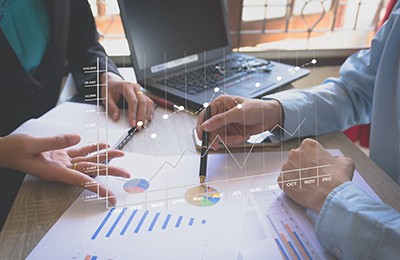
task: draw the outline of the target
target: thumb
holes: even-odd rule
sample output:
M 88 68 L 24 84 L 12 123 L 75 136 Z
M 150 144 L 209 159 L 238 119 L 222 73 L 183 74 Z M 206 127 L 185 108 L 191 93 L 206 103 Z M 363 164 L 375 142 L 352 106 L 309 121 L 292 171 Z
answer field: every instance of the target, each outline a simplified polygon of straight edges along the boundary
M 32 152 L 36 153 L 48 151 L 53 150 L 63 149 L 74 145 L 79 143 L 80 141 L 80 136 L 76 134 L 71 134 L 67 135 L 60 135 L 49 137 L 39 138 L 35 138 L 35 140 L 33 141 L 31 146 Z

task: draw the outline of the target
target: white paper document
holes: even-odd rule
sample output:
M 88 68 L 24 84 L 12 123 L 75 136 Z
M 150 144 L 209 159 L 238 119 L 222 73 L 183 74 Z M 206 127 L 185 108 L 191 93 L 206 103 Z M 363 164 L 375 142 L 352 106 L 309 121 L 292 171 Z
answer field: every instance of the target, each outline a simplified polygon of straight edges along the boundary
M 101 142 L 103 143 L 107 143 L 112 146 L 116 144 L 121 138 L 130 128 L 129 124 L 125 117 L 123 117 L 117 122 L 115 122 L 110 118 L 106 114 L 103 106 L 100 106 L 89 104 L 70 102 L 64 102 L 37 119 L 33 119 L 29 120 L 23 124 L 12 133 L 27 134 L 37 137 L 47 137 L 62 134 L 79 134 L 81 137 L 81 142 L 76 146 L 79 147 Z
M 57 222 L 29 255 L 28 259 L 108 259 L 293 259 L 329 259 L 330 257 L 319 244 L 313 231 L 313 223 L 306 214 L 306 210 L 295 203 L 280 190 L 276 182 L 282 163 L 286 160 L 287 152 L 266 152 L 209 154 L 206 185 L 199 186 L 199 169 L 200 155 L 188 150 L 181 156 L 159 157 L 130 153 L 126 153 L 125 157 L 112 160 L 112 164 L 128 169 L 132 175 L 131 180 L 109 176 L 98 176 L 98 181 L 109 186 L 117 196 L 117 206 L 106 208 L 104 200 L 98 198 L 97 194 L 86 191 L 79 197 Z M 361 181 L 361 187 L 371 193 L 363 179 L 357 175 L 357 182 Z

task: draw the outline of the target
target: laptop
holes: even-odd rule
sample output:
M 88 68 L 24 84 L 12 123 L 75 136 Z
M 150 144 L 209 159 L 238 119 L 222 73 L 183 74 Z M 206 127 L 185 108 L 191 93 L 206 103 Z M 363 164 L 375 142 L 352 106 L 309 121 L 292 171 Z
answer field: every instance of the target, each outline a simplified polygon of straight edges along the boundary
M 257 58 L 240 53 L 233 52 L 231 47 L 224 0 L 118 0 L 120 12 L 131 54 L 131 58 L 137 80 L 144 88 L 177 104 L 193 110 L 198 109 L 219 95 L 223 94 L 236 95 L 251 98 L 258 98 L 280 87 L 308 74 L 308 70 L 277 62 Z

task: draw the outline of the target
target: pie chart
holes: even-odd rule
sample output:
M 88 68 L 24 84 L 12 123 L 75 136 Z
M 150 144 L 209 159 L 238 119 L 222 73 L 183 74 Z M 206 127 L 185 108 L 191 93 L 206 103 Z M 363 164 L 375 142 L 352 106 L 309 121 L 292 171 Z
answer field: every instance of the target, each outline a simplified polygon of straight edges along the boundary
M 220 193 L 214 188 L 204 185 L 200 186 L 191 188 L 186 191 L 185 196 L 186 201 L 192 205 L 199 207 L 207 207 L 212 206 L 218 203 L 222 197 Z
M 127 181 L 123 186 L 123 188 L 126 192 L 134 194 L 135 193 L 140 193 L 146 191 L 149 187 L 149 183 L 147 180 L 138 178 L 137 178 Z

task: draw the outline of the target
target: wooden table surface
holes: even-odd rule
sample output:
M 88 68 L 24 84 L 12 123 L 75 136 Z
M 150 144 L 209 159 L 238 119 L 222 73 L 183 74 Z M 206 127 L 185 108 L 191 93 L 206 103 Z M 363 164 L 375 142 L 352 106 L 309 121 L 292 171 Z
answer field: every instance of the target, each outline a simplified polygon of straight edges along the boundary
M 27 174 L 0 235 L 0 259 L 24 259 L 52 226 L 80 194 L 83 189 L 59 183 L 54 183 L 42 181 L 28 175 Z M 130 143 L 123 150 L 152 155 L 180 155 L 186 149 L 195 150 L 192 137 L 192 131 L 196 123 L 196 117 L 185 113 L 178 113 L 172 116 L 167 120 L 162 119 L 162 114 L 172 112 L 157 108 L 153 122 L 146 129 L 136 134 Z M 366 181 L 385 203 L 400 211 L 400 187 L 391 179 L 341 132 L 337 132 L 318 137 L 318 139 L 325 148 L 340 149 L 344 155 L 353 158 L 356 164 L 356 168 Z M 279 147 L 264 149 L 274 151 L 286 151 L 299 146 L 299 140 L 292 140 Z M 157 133 L 157 138 L 151 140 L 150 136 L 153 133 Z

